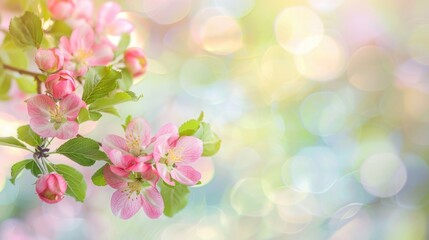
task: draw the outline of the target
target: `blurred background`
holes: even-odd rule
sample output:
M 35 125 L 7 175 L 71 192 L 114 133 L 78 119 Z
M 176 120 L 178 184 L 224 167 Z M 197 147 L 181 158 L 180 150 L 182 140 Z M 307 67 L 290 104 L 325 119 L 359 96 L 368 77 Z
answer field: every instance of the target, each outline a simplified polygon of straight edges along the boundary
M 9 181 L 11 165 L 30 156 L 17 149 L 0 147 L 0 239 L 280 239 L 427 239 L 429 228 L 429 14 L 429 1 L 425 0 L 128 0 L 119 2 L 124 10 L 121 14 L 136 25 L 131 45 L 143 47 L 149 59 L 147 74 L 136 82 L 132 90 L 145 96 L 137 103 L 127 103 L 120 106 L 121 115 L 144 116 L 152 125 L 154 132 L 166 122 L 180 124 L 187 119 L 197 117 L 201 110 L 223 140 L 221 151 L 214 157 L 202 159 L 196 166 L 203 174 L 202 185 L 192 188 L 188 207 L 172 218 L 148 219 L 142 211 L 127 222 L 112 215 L 110 208 L 112 189 L 93 186 L 89 178 L 97 168 L 83 169 L 89 182 L 86 203 L 80 204 L 67 197 L 60 204 L 48 205 L 38 201 L 34 188 L 35 178 L 26 171 L 13 187 Z M 0 103 L 0 136 L 15 135 L 15 129 L 28 121 L 24 101 L 27 96 L 14 92 L 14 100 Z M 120 124 L 125 120 L 106 115 L 97 123 L 84 123 L 79 132 L 98 140 L 109 133 L 123 134 Z M 20 14 L 22 10 L 3 6 L 0 12 L 3 19 Z M 53 162 L 69 161 L 52 155 Z M 8 28 L 3 20 L 1 28 Z

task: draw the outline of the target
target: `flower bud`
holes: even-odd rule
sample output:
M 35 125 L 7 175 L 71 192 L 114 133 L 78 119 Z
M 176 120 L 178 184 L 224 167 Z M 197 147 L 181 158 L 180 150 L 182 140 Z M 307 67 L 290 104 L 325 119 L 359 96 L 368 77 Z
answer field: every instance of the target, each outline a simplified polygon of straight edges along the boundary
M 48 0 L 47 2 L 48 8 L 53 18 L 59 20 L 63 20 L 71 16 L 71 13 L 73 13 L 75 8 L 75 0 Z
M 62 51 L 57 48 L 53 48 L 49 49 L 39 49 L 36 54 L 35 59 L 35 61 L 41 71 L 51 73 L 55 72 L 59 70 L 63 67 L 64 61 L 64 57 Z
M 61 99 L 68 95 L 69 94 L 75 91 L 76 87 L 75 82 L 73 75 L 70 71 L 66 70 L 62 70 L 58 72 L 50 75 L 49 75 L 45 83 L 46 88 L 48 93 L 52 94 L 52 96 L 56 99 Z
M 51 204 L 56 203 L 62 200 L 67 189 L 67 184 L 63 177 L 60 174 L 56 173 L 50 173 L 40 177 L 36 182 L 36 191 L 40 199 L 45 202 Z
M 128 69 L 133 76 L 133 77 L 137 77 L 145 73 L 146 69 L 147 61 L 142 49 L 138 48 L 130 48 L 125 51 L 124 55 L 125 63 Z

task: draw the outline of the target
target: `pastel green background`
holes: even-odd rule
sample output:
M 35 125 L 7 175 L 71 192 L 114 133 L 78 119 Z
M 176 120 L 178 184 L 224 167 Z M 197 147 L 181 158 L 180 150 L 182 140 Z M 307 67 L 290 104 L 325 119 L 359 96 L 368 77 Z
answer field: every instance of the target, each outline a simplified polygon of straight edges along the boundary
M 136 82 L 132 89 L 145 97 L 137 103 L 125 103 L 118 108 L 122 115 L 144 116 L 153 126 L 153 133 L 166 122 L 179 124 L 188 119 L 197 117 L 201 109 L 223 141 L 221 150 L 214 158 L 203 158 L 198 166 L 203 175 L 202 185 L 191 189 L 190 201 L 186 209 L 172 218 L 148 219 L 142 211 L 130 220 L 124 221 L 112 215 L 110 208 L 112 189 L 95 187 L 89 182 L 86 202 L 82 204 L 67 198 L 57 205 L 47 205 L 38 200 L 34 188 L 35 178 L 25 172 L 14 187 L 8 180 L 12 164 L 29 156 L 19 150 L 0 147 L 0 239 L 313 239 L 428 239 L 429 165 L 429 0 L 300 0 L 290 1 L 262 0 L 133 0 L 119 2 L 124 10 L 121 14 L 134 23 L 136 28 L 131 45 L 144 48 L 149 61 L 147 74 Z M 0 136 L 14 135 L 17 127 L 28 122 L 24 101 L 27 96 L 20 94 L 15 87 L 14 100 L 0 103 Z M 84 123 L 79 132 L 97 140 L 110 133 L 122 134 L 121 123 L 125 120 L 109 116 L 96 123 Z M 0 6 L 1 28 L 6 29 L 8 18 L 23 13 L 18 1 L 1 1 Z M 97 168 L 82 169 L 88 179 Z M 52 155 L 52 162 L 69 161 Z M 29 63 L 29 69 L 36 69 L 34 63 Z M 0 41 L 5 36 L 0 31 Z M 35 52 L 27 52 L 30 58 Z

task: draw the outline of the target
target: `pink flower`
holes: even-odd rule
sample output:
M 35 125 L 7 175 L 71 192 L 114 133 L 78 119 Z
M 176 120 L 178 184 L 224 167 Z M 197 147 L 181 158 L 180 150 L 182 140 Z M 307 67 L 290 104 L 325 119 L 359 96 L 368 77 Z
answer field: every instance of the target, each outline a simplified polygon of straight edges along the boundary
M 201 140 L 192 136 L 184 136 L 177 139 L 177 135 L 166 134 L 159 137 L 154 144 L 154 150 L 153 154 L 156 165 L 156 168 L 162 179 L 169 185 L 175 185 L 175 183 L 172 179 L 186 185 L 195 185 L 201 178 L 201 174 L 196 170 L 187 164 L 197 161 L 201 157 L 203 150 L 203 145 Z
M 48 93 L 49 93 L 56 99 L 61 99 L 74 92 L 76 88 L 75 81 L 71 72 L 67 70 L 62 70 L 58 72 L 50 75 L 49 75 L 45 83 L 46 88 Z
M 67 184 L 63 177 L 60 175 L 56 173 L 49 173 L 38 178 L 36 182 L 36 191 L 40 199 L 45 202 L 51 204 L 56 203 L 62 200 L 67 189 Z
M 137 77 L 145 73 L 146 69 L 147 61 L 142 49 L 138 48 L 130 48 L 125 51 L 124 55 L 125 63 L 127 67 L 127 68 L 134 77 Z
M 148 168 L 142 172 L 135 172 L 127 178 L 118 176 L 112 172 L 110 167 L 106 166 L 103 171 L 103 173 L 107 183 L 113 188 L 118 190 L 112 194 L 111 204 L 112 212 L 123 219 L 127 219 L 133 216 L 142 208 L 148 217 L 153 218 L 157 218 L 162 215 L 164 208 L 164 203 L 160 194 L 156 187 L 156 184 L 159 178 L 152 166 L 148 165 Z
M 56 137 L 60 139 L 68 139 L 77 136 L 79 126 L 77 122 L 75 121 L 81 108 L 85 107 L 85 103 L 75 94 L 70 94 L 56 103 L 53 99 L 46 95 L 39 94 L 27 100 L 27 108 L 30 119 L 30 126 L 34 132 L 43 137 Z
M 64 61 L 64 57 L 61 51 L 57 48 L 52 48 L 50 49 L 40 49 L 36 52 L 35 61 L 41 71 L 51 73 L 55 72 L 59 70 L 63 67 Z
M 124 19 L 117 18 L 118 13 L 122 11 L 120 5 L 114 2 L 106 2 L 101 6 L 98 17 L 97 21 L 96 30 L 97 33 L 115 35 L 119 35 L 133 31 L 133 25 L 128 21 Z
M 107 135 L 102 141 L 102 147 L 105 152 L 108 153 L 113 149 L 119 150 L 124 156 L 128 154 L 139 158 L 139 161 L 147 161 L 152 158 L 151 151 L 148 146 L 152 143 L 151 134 L 151 130 L 148 123 L 142 118 L 134 118 L 128 125 L 125 131 L 125 139 L 119 136 L 115 135 Z
M 69 17 L 71 12 L 73 12 L 75 7 L 75 1 L 73 0 L 48 0 L 47 3 L 49 11 L 50 11 L 53 18 L 59 20 L 63 20 Z
M 114 55 L 112 50 L 109 44 L 102 42 L 96 42 L 94 32 L 92 28 L 85 23 L 77 28 L 73 30 L 69 40 L 67 37 L 61 37 L 59 47 L 62 51 L 64 55 L 65 60 L 65 64 L 64 68 L 73 72 L 75 76 L 80 76 L 84 75 L 87 71 L 89 66 L 101 66 L 106 65 L 113 59 Z
M 140 172 L 146 171 L 149 165 L 145 163 L 146 159 L 140 159 L 131 155 L 123 155 L 120 151 L 116 149 L 112 149 L 111 151 L 107 153 L 107 154 L 109 158 L 113 164 L 113 166 L 110 166 L 110 170 L 114 173 L 119 176 L 125 177 L 128 176 L 129 172 L 133 171 Z

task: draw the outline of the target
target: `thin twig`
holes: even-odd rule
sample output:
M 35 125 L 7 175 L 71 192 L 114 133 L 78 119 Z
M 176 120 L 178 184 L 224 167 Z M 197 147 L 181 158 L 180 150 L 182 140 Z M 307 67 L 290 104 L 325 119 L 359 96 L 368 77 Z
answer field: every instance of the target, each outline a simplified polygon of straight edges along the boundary
M 36 82 L 36 89 L 38 94 L 41 94 L 41 82 L 39 78 L 37 77 L 39 76 L 35 76 L 34 79 Z
M 40 75 L 40 73 L 32 72 L 27 70 L 21 69 L 5 64 L 3 64 L 4 69 L 6 69 L 12 71 L 18 72 L 18 73 L 27 75 L 31 76 L 36 77 L 39 75 Z

